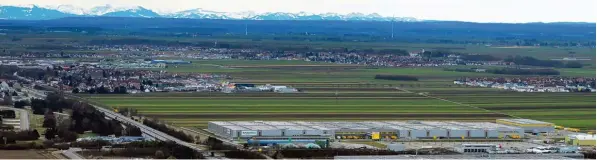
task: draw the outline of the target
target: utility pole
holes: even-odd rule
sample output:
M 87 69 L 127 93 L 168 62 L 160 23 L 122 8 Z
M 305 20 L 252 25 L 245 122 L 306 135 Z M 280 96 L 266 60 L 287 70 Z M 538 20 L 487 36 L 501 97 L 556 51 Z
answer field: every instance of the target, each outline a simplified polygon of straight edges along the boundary
M 337 89 L 335 93 L 336 101 L 336 105 L 338 105 L 338 91 Z
M 394 16 L 393 14 L 391 21 L 391 39 L 394 39 Z

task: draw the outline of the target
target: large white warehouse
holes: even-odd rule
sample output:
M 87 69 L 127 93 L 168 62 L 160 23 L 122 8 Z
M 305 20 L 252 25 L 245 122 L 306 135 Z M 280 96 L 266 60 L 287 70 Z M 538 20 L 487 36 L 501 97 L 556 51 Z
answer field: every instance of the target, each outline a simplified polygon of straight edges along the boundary
M 463 138 L 470 139 L 492 139 L 512 137 L 520 137 L 524 136 L 524 129 L 516 127 L 487 122 L 461 122 L 451 121 L 447 122 L 431 121 L 374 121 L 352 122 L 317 122 L 295 121 L 213 121 L 208 123 L 208 131 L 225 138 L 232 139 L 248 139 L 256 137 L 283 137 L 314 136 L 327 137 L 335 139 L 434 139 L 459 139 Z

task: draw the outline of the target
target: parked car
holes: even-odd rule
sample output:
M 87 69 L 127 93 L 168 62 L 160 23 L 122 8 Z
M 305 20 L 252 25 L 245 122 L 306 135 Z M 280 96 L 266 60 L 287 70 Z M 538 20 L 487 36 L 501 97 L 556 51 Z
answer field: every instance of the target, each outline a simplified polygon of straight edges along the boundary
M 108 151 L 112 150 L 112 146 L 102 146 L 101 151 Z
M 542 154 L 545 153 L 550 153 L 550 151 L 545 147 L 533 147 L 528 149 L 525 151 L 528 153 Z

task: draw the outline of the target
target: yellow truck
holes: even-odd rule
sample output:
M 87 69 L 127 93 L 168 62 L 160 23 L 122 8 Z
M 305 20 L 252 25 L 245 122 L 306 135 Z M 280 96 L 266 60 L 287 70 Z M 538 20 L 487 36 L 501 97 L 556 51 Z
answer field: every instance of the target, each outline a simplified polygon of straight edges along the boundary
M 565 128 L 565 130 L 575 132 L 580 132 L 580 129 L 574 128 Z
M 514 139 L 520 139 L 521 138 L 520 135 L 515 134 L 513 135 L 508 135 L 509 138 Z

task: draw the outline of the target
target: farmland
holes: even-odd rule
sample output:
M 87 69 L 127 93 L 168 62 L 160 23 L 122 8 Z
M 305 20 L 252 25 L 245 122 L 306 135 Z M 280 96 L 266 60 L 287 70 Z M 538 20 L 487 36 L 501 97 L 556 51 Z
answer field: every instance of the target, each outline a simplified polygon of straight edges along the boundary
M 161 95 L 157 94 L 146 96 L 95 96 L 90 98 L 114 107 L 126 107 L 137 108 L 145 115 L 158 118 L 180 126 L 193 127 L 205 127 L 207 121 L 216 120 L 359 120 L 401 120 L 424 119 L 455 120 L 480 120 L 489 121 L 509 115 L 548 121 L 561 125 L 586 129 L 594 129 L 595 105 L 594 94 L 560 94 L 552 95 L 532 93 L 518 93 L 470 89 L 472 94 L 465 90 L 447 90 L 435 92 L 422 89 L 434 97 L 439 97 L 452 101 L 467 104 L 461 105 L 426 97 L 413 93 L 402 93 L 398 91 L 385 93 L 351 93 L 339 92 L 337 97 L 332 93 L 307 93 L 276 95 L 264 95 L 247 93 L 226 95 L 226 94 L 185 93 Z M 483 95 L 473 94 L 483 92 Z
M 478 88 L 453 85 L 452 80 L 461 77 L 482 77 L 497 76 L 492 74 L 443 71 L 439 68 L 372 68 L 350 65 L 335 65 L 297 61 L 260 61 L 214 60 L 212 61 L 195 61 L 191 64 L 167 68 L 172 72 L 197 72 L 229 74 L 234 78 L 230 81 L 244 83 L 288 85 L 301 89 L 302 93 L 281 94 L 273 93 L 237 93 L 233 94 L 217 93 L 155 93 L 131 95 L 86 95 L 90 99 L 116 108 L 121 107 L 137 108 L 142 114 L 164 120 L 174 125 L 194 128 L 206 128 L 207 121 L 222 120 L 393 120 L 409 120 L 420 119 L 483 121 L 492 121 L 498 118 L 515 117 L 528 118 L 546 121 L 569 127 L 576 127 L 584 129 L 595 129 L 595 93 L 517 93 L 488 88 Z M 393 81 L 372 79 L 377 74 L 395 74 L 416 76 L 420 81 Z M 576 73 L 569 76 L 578 76 L 586 74 L 593 77 L 596 73 L 580 69 L 568 71 Z

